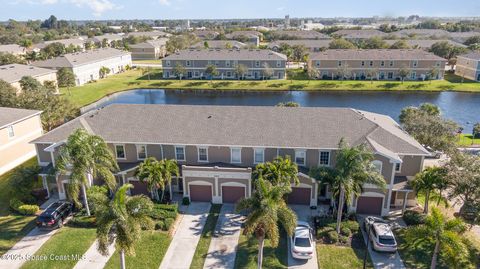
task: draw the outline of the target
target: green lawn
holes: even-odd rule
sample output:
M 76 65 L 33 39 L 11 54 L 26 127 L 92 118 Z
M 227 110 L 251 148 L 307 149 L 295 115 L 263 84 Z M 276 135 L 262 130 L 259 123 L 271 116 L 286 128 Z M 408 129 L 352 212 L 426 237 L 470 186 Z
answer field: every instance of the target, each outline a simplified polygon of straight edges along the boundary
M 444 80 L 434 81 L 407 81 L 403 83 L 396 81 L 358 81 L 314 80 L 305 80 L 305 76 L 297 71 L 295 77 L 291 80 L 248 81 L 228 80 L 166 80 L 160 79 L 160 74 L 158 69 L 153 69 L 150 80 L 139 70 L 132 70 L 119 74 L 82 86 L 70 88 L 70 90 L 63 88 L 59 90 L 72 101 L 79 106 L 83 106 L 91 103 L 111 93 L 138 88 L 186 89 L 238 90 L 304 90 L 308 91 L 317 90 L 348 90 L 395 91 L 399 90 L 410 91 L 459 91 L 480 92 L 480 83 L 467 81 L 460 83 L 455 75 L 447 74 Z
M 363 260 L 365 252 L 365 249 L 361 249 L 341 246 L 321 244 L 317 244 L 317 257 L 319 268 L 326 269 L 344 269 L 363 268 Z M 369 257 L 367 263 L 367 268 L 373 268 L 371 264 Z
M 9 208 L 9 203 L 11 196 L 11 183 L 10 185 L 12 171 L 10 171 L 0 176 L 0 255 L 6 252 L 18 241 L 29 232 L 35 225 L 33 221 L 36 218 L 33 216 L 27 216 L 12 214 Z M 32 158 L 20 166 L 34 166 L 37 162 L 36 158 Z
M 222 205 L 214 204 L 211 208 L 204 227 L 202 233 L 201 237 L 196 248 L 195 253 L 190 266 L 191 269 L 203 268 L 210 244 L 212 236 L 214 232 Z
M 85 253 L 95 240 L 96 234 L 96 228 L 75 228 L 66 226 L 63 227 L 48 240 L 34 255 L 45 255 L 47 259 L 40 261 L 29 261 L 22 266 L 22 269 L 39 269 L 43 268 L 47 269 L 58 269 L 63 268 L 68 269 L 73 268 L 78 261 L 71 255 L 79 255 L 80 257 Z M 54 260 L 56 259 L 64 259 L 62 260 Z
M 133 64 L 160 64 L 162 63 L 161 60 L 157 59 L 158 60 L 132 60 Z
M 272 248 L 268 240 L 266 240 L 264 250 L 263 268 L 276 269 L 283 269 L 288 267 L 288 248 L 287 237 L 286 233 L 282 230 L 279 244 L 277 248 Z M 240 269 L 253 269 L 257 268 L 258 240 L 254 237 L 247 237 L 242 233 L 240 237 L 235 262 L 235 268 Z
M 159 267 L 171 241 L 171 239 L 166 232 L 156 231 L 143 231 L 140 240 L 136 242 L 135 247 L 135 256 L 126 256 L 126 268 L 144 269 L 155 268 L 159 268 Z M 113 255 L 109 260 L 105 267 L 107 269 L 115 269 L 120 268 L 120 260 L 118 250 Z
M 459 139 L 458 137 L 457 145 L 461 146 L 465 146 L 480 145 L 480 138 L 473 138 L 472 134 L 460 134 Z

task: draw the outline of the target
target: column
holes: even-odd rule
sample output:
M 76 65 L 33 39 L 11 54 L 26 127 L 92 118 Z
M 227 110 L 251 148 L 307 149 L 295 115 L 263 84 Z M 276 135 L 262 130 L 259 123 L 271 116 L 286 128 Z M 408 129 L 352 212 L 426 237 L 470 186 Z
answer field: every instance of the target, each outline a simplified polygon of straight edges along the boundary
M 407 203 L 407 200 L 408 192 L 404 192 L 403 206 L 402 211 L 402 216 L 405 211 Z
M 47 190 L 47 200 L 50 196 L 50 192 L 48 186 L 47 177 L 48 176 L 43 174 L 39 176 L 43 177 L 42 178 L 42 180 L 43 188 Z

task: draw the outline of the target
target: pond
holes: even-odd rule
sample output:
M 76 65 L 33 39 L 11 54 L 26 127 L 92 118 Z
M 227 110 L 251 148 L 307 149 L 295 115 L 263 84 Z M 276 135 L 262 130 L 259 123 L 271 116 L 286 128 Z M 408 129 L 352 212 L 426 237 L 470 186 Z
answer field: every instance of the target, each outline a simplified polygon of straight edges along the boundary
M 417 106 L 422 103 L 429 102 L 438 105 L 441 109 L 444 116 L 455 121 L 465 128 L 465 132 L 470 133 L 474 123 L 480 122 L 480 94 L 463 92 L 408 92 L 394 91 L 390 92 L 346 91 L 229 91 L 206 90 L 204 91 L 194 90 L 138 89 L 117 93 L 104 98 L 93 104 L 81 110 L 85 111 L 115 103 L 142 104 L 177 104 L 200 105 L 236 105 L 273 106 L 280 102 L 294 101 L 305 107 L 349 107 L 388 115 L 397 120 L 402 108 L 408 106 Z

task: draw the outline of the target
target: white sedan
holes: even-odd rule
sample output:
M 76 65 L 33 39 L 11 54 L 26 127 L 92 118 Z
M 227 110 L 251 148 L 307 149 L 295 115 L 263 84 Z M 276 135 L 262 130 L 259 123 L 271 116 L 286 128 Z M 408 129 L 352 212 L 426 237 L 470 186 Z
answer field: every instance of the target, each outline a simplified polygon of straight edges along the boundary
M 294 234 L 291 238 L 291 253 L 293 258 L 298 259 L 311 259 L 315 250 L 315 245 L 312 234 L 311 229 L 308 223 L 303 221 L 298 221 Z

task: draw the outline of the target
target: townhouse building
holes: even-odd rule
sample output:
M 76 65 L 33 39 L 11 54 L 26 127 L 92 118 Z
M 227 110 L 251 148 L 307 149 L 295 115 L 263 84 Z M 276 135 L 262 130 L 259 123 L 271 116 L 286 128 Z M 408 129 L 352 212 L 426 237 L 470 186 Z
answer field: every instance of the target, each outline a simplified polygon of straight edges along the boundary
M 388 34 L 378 30 L 373 29 L 353 30 L 346 29 L 344 30 L 339 30 L 332 33 L 333 36 L 341 37 L 348 40 L 355 41 L 372 38 L 375 37 L 384 38 L 388 36 Z
M 131 66 L 132 62 L 131 54 L 132 53 L 112 48 L 102 48 L 82 52 L 72 53 L 42 61 L 37 61 L 32 63 L 33 66 L 57 70 L 63 68 L 67 68 L 71 69 L 75 76 L 75 82 L 77 86 L 82 85 L 91 81 L 101 79 L 100 70 L 103 66 L 110 70 L 110 74 L 115 74 L 124 71 L 127 66 Z
M 455 74 L 464 78 L 480 82 L 480 53 L 478 52 L 471 52 L 469 53 L 457 56 L 457 60 L 456 65 Z
M 40 50 L 51 44 L 55 43 L 59 43 L 67 47 L 71 46 L 76 47 L 83 51 L 85 50 L 85 43 L 88 41 L 82 37 L 65 39 L 46 41 L 41 43 L 36 44 L 33 46 L 34 50 Z
M 246 48 L 247 44 L 234 40 L 204 40 L 206 41 L 201 41 L 191 46 L 190 49 L 239 49 Z M 207 45 L 208 47 L 204 46 Z
M 310 40 L 306 39 L 308 40 L 280 40 L 274 41 L 269 43 L 267 47 L 272 50 L 275 51 L 279 51 L 283 44 L 290 46 L 303 46 L 311 52 L 319 52 L 328 49 L 331 40 Z
M 1 175 L 37 155 L 36 154 L 35 146 L 29 142 L 39 137 L 43 134 L 43 130 L 40 116 L 42 111 L 1 107 L 0 107 L 0 175 Z
M 202 50 L 188 49 L 172 54 L 162 59 L 163 75 L 164 78 L 177 78 L 174 71 L 176 66 L 182 66 L 186 68 L 186 74 L 184 77 L 188 79 L 199 79 L 203 78 L 212 79 L 238 79 L 238 75 L 235 71 L 237 66 L 242 65 L 248 69 L 247 74 L 242 78 L 247 79 L 262 79 L 266 78 L 264 72 L 268 67 L 273 75 L 269 78 L 284 79 L 286 75 L 286 63 L 287 57 L 279 53 L 267 50 L 249 49 L 251 50 L 243 49 L 238 50 L 234 49 L 214 49 Z M 215 66 L 218 72 L 218 75 L 207 74 L 206 69 L 209 65 Z
M 55 70 L 26 65 L 18 64 L 11 64 L 7 65 L 0 66 L 0 79 L 7 82 L 16 89 L 18 94 L 22 90 L 21 88 L 20 81 L 23 77 L 28 76 L 32 77 L 38 81 L 42 84 L 48 81 L 53 82 L 56 87 L 57 85 L 57 77 L 56 75 L 57 71 Z M 57 89 L 58 92 L 58 86 Z
M 21 45 L 13 44 L 7 44 L 5 45 L 0 45 L 0 53 L 7 53 L 19 56 L 25 55 L 27 51 L 26 48 L 19 46 Z
M 443 42 L 447 42 L 449 45 L 465 48 L 468 47 L 462 44 L 451 40 L 445 39 L 436 40 L 432 39 L 404 39 L 404 40 L 411 49 L 417 49 L 430 50 L 431 46 L 436 43 Z M 386 43 L 391 46 L 392 45 L 401 40 L 385 40 Z
M 400 80 L 400 69 L 407 69 L 409 73 L 405 80 L 443 79 L 446 60 L 431 53 L 423 50 L 413 49 L 335 49 L 316 53 L 309 54 L 309 68 L 316 68 L 319 72 L 319 79 L 340 79 L 343 77 L 350 79 L 368 79 L 368 70 L 374 70 L 376 74 L 374 79 L 381 80 Z M 436 69 L 436 77 L 430 78 L 431 69 Z
M 347 108 L 294 108 L 276 107 L 173 105 L 145 105 L 115 104 L 85 114 L 32 141 L 36 148 L 39 162 L 43 167 L 53 168 L 59 151 L 71 133 L 78 128 L 84 128 L 89 132 L 103 137 L 116 157 L 120 169 L 116 174 L 118 184 L 133 183 L 132 194 L 149 194 L 145 183 L 139 181 L 134 172 L 142 161 L 149 157 L 177 160 L 180 170 L 180 176 L 174 179 L 168 189 L 173 194 L 179 193 L 194 202 L 231 203 L 252 195 L 252 172 L 257 164 L 273 160 L 278 156 L 291 158 L 299 167 L 299 184 L 292 184 L 292 192 L 288 196 L 288 203 L 315 206 L 320 202 L 331 202 L 332 194 L 329 186 L 320 184 L 308 174 L 311 168 L 322 166 L 334 167 L 340 138 L 352 145 L 365 144 L 376 156 L 372 164 L 384 177 L 387 187 L 383 189 L 366 183 L 362 195 L 353 199 L 349 210 L 359 213 L 385 215 L 394 210 L 416 205 L 415 194 L 408 183 L 422 168 L 424 157 L 429 154 L 421 145 L 403 131 L 393 119 L 384 115 Z M 67 176 L 57 175 L 52 191 L 58 193 L 61 200 L 66 198 Z
M 277 31 L 274 31 L 272 35 L 276 38 L 274 39 L 285 40 L 306 39 L 332 39 L 329 36 L 324 34 L 317 31 L 307 30 L 281 30 Z
M 168 39 L 164 38 L 159 38 L 155 40 L 150 40 L 141 43 L 135 44 L 129 46 L 130 48 L 132 60 L 152 60 L 161 58 L 165 57 L 167 52 L 166 47 L 166 43 Z

